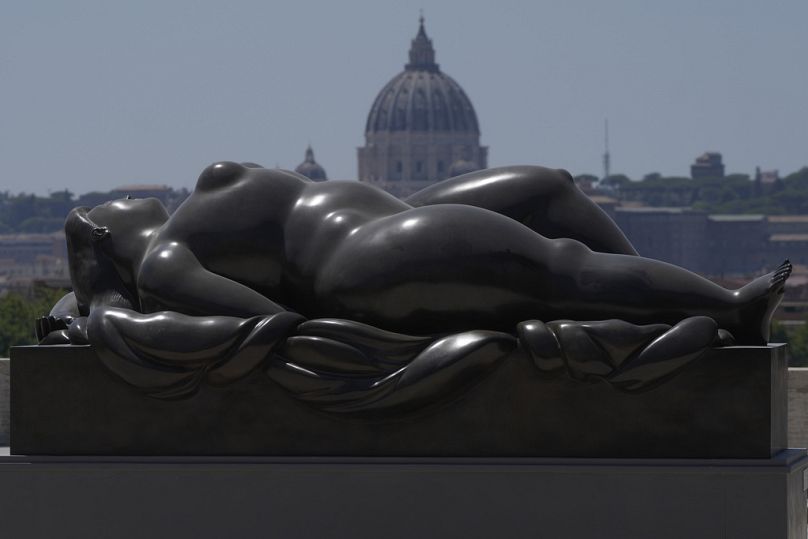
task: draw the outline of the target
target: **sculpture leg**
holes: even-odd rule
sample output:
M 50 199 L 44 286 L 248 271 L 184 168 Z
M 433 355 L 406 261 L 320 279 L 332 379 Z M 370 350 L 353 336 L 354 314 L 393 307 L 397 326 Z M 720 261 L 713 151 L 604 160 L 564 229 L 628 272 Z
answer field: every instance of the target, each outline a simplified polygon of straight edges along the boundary
M 357 228 L 320 269 L 315 288 L 316 305 L 311 306 L 319 316 L 345 317 L 405 333 L 416 334 L 479 327 L 512 331 L 516 323 L 529 319 L 554 320 L 558 319 L 595 320 L 618 318 L 637 324 L 662 323 L 673 325 L 690 316 L 710 316 L 744 343 L 765 341 L 771 312 L 778 302 L 790 265 L 754 281 L 739 291 L 727 290 L 688 270 L 658 261 L 635 256 L 594 252 L 580 242 L 568 239 L 550 240 L 498 214 L 465 205 L 447 204 L 412 209 Z
M 785 281 L 791 273 L 791 264 L 787 261 L 772 273 L 760 277 L 738 290 L 728 290 L 696 274 L 677 266 L 650 259 L 592 252 L 581 244 L 567 240 L 553 240 L 559 247 L 554 266 L 559 275 L 568 275 L 572 277 L 574 285 L 565 289 L 567 297 L 575 307 L 567 310 L 569 316 L 575 319 L 599 318 L 610 311 L 616 317 L 638 323 L 659 322 L 673 324 L 689 316 L 699 315 L 711 317 L 722 327 L 732 332 L 740 344 L 764 344 L 768 340 L 770 319 L 782 297 Z
M 483 170 L 448 179 L 420 191 L 409 197 L 406 202 L 415 207 L 438 204 L 462 204 L 484 208 L 507 216 L 522 223 L 548 238 L 570 238 L 580 241 L 596 252 L 636 255 L 636 251 L 622 232 L 606 213 L 586 195 L 578 189 L 569 173 L 563 170 L 532 166 L 515 166 Z

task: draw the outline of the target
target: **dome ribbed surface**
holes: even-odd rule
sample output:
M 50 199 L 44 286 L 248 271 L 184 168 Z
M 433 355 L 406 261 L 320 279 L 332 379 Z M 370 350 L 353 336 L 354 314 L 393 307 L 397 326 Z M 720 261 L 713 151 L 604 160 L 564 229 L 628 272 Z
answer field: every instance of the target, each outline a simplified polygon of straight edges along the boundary
M 386 84 L 376 98 L 368 116 L 365 133 L 392 131 L 411 131 L 426 132 L 431 131 L 479 133 L 477 118 L 471 102 L 457 82 L 440 70 L 434 59 L 435 55 L 431 40 L 426 35 L 422 19 L 417 37 L 413 39 L 409 55 L 410 61 L 402 72 L 397 75 Z
M 435 72 L 414 69 L 403 71 L 391 80 L 379 93 L 369 113 L 365 132 L 396 131 L 455 131 L 479 133 L 477 118 L 471 102 L 462 89 L 451 77 L 439 71 Z

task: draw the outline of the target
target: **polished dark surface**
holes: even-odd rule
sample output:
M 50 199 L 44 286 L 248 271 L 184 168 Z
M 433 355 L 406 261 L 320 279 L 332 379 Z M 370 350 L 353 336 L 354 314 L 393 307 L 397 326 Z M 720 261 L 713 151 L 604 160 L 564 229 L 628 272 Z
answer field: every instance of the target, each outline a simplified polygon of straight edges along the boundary
M 74 291 L 36 324 L 42 344 L 92 344 L 102 362 L 122 379 L 156 398 L 171 399 L 191 396 L 204 385 L 228 385 L 264 368 L 273 380 L 302 401 L 331 412 L 411 412 L 446 400 L 487 376 L 515 350 L 527 353 L 539 373 L 565 375 L 575 381 L 607 380 L 613 388 L 629 392 L 647 390 L 671 377 L 713 345 L 766 343 L 770 319 L 792 268 L 788 262 L 737 291 L 728 290 L 684 269 L 640 257 L 612 221 L 576 187 L 566 171 L 524 166 L 478 171 L 438 183 L 403 201 L 359 182 L 314 182 L 292 172 L 222 161 L 204 169 L 191 195 L 171 217 L 156 199 L 120 199 L 91 209 L 78 207 L 67 217 L 66 232 Z
M 708 350 L 699 361 L 691 362 L 669 381 L 638 393 L 618 391 L 604 380 L 583 382 L 537 369 L 532 358 L 519 351 L 509 354 L 475 384 L 411 415 L 383 413 L 375 417 L 323 411 L 277 385 L 270 370 L 260 369 L 224 388 L 202 385 L 194 398 L 176 400 L 154 399 L 108 373 L 90 346 L 14 347 L 11 358 L 11 449 L 14 454 L 109 455 L 246 455 L 543 457 L 742 458 L 767 458 L 786 446 L 786 364 L 783 344 L 767 347 L 727 347 Z

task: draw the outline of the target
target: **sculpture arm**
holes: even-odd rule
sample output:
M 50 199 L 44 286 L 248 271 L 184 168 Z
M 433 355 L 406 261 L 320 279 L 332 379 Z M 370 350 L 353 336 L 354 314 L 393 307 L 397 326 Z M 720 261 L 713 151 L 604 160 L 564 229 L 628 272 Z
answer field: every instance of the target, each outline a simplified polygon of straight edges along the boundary
M 147 313 L 163 310 L 168 310 L 196 316 L 219 315 L 245 318 L 258 315 L 266 315 L 282 312 L 287 310 L 254 290 L 228 278 L 205 269 L 193 253 L 185 246 L 177 242 L 165 242 L 150 249 L 139 269 L 137 283 L 142 310 Z

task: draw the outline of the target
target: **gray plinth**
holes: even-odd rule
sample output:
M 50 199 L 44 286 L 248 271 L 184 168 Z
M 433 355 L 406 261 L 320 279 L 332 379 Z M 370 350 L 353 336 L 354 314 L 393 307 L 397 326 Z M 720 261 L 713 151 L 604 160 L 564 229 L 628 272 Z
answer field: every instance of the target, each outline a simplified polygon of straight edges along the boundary
M 23 347 L 11 349 L 11 451 L 16 454 L 87 455 L 228 455 L 416 457 L 713 458 L 769 458 L 787 446 L 786 362 L 783 345 L 764 347 L 734 347 L 713 349 L 674 378 L 646 392 L 635 394 L 622 393 L 605 382 L 585 383 L 562 377 L 547 378 L 521 353 L 507 358 L 492 374 L 454 399 L 431 406 L 414 415 L 373 418 L 324 413 L 295 399 L 261 372 L 224 388 L 205 387 L 192 398 L 174 401 L 153 399 L 122 382 L 105 369 L 89 346 Z
M 654 539 L 806 539 L 806 507 L 804 474 L 808 461 L 803 450 L 787 450 L 770 459 L 732 460 L 458 459 L 353 459 L 245 457 L 212 458 L 150 457 L 0 457 L 0 521 L 4 536 L 18 538 L 156 537 L 189 538 L 253 537 L 450 538 L 524 537 Z

